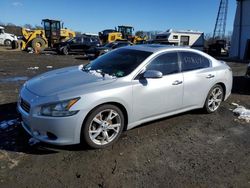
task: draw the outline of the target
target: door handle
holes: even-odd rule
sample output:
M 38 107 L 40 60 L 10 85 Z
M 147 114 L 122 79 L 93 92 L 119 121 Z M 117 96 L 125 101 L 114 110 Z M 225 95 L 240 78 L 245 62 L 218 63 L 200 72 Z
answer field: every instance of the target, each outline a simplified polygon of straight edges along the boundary
M 211 74 L 209 74 L 206 78 L 210 79 L 211 78 L 215 77 L 215 75 Z
M 181 81 L 177 80 L 173 82 L 172 85 L 178 85 L 184 83 Z

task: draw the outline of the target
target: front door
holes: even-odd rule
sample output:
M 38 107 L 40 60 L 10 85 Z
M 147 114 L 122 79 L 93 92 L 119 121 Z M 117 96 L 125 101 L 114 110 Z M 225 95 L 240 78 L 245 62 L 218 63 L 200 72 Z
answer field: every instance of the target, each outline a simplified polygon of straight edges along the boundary
M 177 53 L 172 52 L 162 54 L 152 60 L 146 68 L 146 70 L 155 70 L 159 71 L 163 73 L 163 77 L 155 79 L 154 78 L 150 79 L 142 78 L 133 80 L 133 107 L 134 121 L 137 121 L 168 113 L 175 111 L 181 108 L 182 104 L 183 88 L 183 75 L 179 72 L 178 57 Z

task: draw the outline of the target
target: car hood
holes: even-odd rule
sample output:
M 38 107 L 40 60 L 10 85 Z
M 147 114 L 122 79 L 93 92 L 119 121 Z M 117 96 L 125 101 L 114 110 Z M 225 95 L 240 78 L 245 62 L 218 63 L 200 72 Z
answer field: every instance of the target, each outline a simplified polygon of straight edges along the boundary
M 17 38 L 14 34 L 6 33 L 5 34 L 5 35 L 11 38 L 13 38 L 13 40 L 17 40 Z
M 78 90 L 80 92 L 86 92 L 87 89 L 91 88 L 110 83 L 117 79 L 114 77 L 107 75 L 103 76 L 99 73 L 95 72 L 88 72 L 81 70 L 83 66 L 73 66 L 75 67 L 70 67 L 56 70 L 45 73 L 41 75 L 37 76 L 26 82 L 25 87 L 31 92 L 39 96 L 47 96 L 58 95 L 60 94 Z

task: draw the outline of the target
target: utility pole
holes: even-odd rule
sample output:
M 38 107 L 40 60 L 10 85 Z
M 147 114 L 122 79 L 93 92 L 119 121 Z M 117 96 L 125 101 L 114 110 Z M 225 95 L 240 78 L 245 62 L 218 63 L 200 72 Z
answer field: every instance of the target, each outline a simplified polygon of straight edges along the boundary
M 213 39 L 224 39 L 225 37 L 225 33 L 227 17 L 228 7 L 228 0 L 221 0 L 220 3 L 219 9 L 218 12 L 215 26 L 213 35 Z

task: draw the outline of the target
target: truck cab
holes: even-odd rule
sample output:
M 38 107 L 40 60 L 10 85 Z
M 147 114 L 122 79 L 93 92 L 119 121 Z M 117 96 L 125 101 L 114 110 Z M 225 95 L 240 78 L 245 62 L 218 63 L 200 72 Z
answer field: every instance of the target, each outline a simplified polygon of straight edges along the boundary
M 12 41 L 17 41 L 17 37 L 15 35 L 7 33 L 5 33 L 4 28 L 5 27 L 0 26 L 0 45 L 4 45 L 9 46 L 11 45 Z

